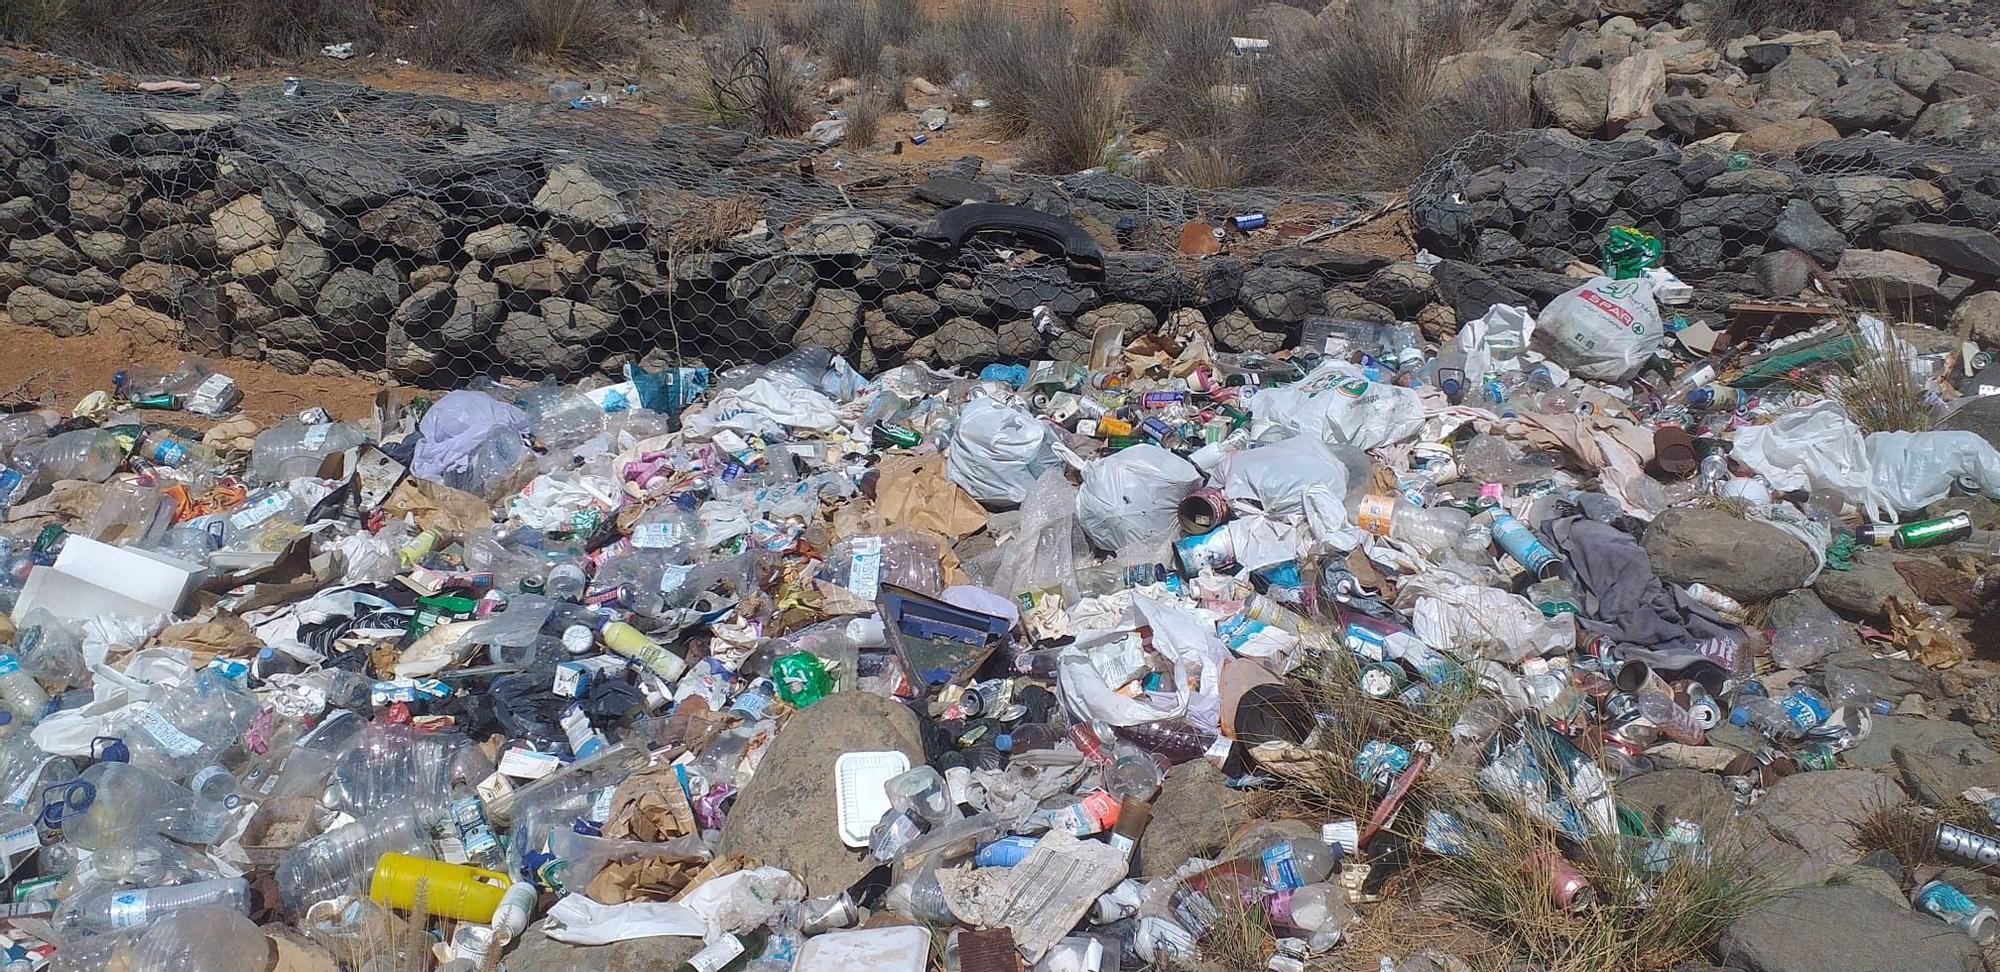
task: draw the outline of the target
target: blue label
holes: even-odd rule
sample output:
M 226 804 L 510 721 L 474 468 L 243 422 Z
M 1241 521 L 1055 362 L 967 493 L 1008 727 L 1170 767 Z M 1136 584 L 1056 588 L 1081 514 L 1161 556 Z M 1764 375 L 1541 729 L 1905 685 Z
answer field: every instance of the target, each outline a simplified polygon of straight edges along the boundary
M 1795 693 L 1776 700 L 1785 711 L 1788 718 L 1802 733 L 1810 730 L 1825 722 L 1829 715 L 1828 711 L 1815 699 L 1806 695 Z

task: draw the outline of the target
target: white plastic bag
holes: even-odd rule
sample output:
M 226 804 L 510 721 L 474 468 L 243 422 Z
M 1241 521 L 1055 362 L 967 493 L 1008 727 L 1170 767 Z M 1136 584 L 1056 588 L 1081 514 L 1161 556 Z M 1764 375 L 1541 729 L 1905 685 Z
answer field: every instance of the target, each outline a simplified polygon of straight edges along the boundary
M 1915 512 L 1947 496 L 1953 483 L 1962 480 L 1975 485 L 1987 497 L 2000 499 L 2000 452 L 1978 434 L 1966 431 L 1939 431 L 1918 433 L 1882 432 L 1867 435 L 1864 448 L 1872 469 L 1872 483 L 1884 502 L 1898 512 Z
M 1642 278 L 1615 280 L 1600 276 L 1550 301 L 1537 320 L 1532 339 L 1534 348 L 1588 380 L 1620 382 L 1630 379 L 1659 348 L 1664 330 L 1650 282 Z
M 1421 397 L 1411 389 L 1369 381 L 1354 364 L 1328 360 L 1295 384 L 1261 391 L 1251 399 L 1251 434 L 1254 441 L 1269 442 L 1297 435 L 1368 449 L 1409 439 L 1420 430 L 1425 416 Z
M 519 409 L 480 391 L 459 390 L 446 393 L 425 413 L 419 424 L 420 435 L 409 470 L 419 478 L 442 481 L 448 473 L 465 471 L 475 450 L 494 435 L 510 435 L 516 438 L 529 430 L 529 417 Z
M 1874 484 L 1872 468 L 1861 432 L 1835 402 L 1823 401 L 1809 407 L 1785 413 L 1768 425 L 1745 428 L 1737 432 L 1730 456 L 1764 478 L 1774 492 L 1827 489 L 1838 494 L 1849 504 L 1866 509 L 1871 519 L 1881 519 L 1886 500 Z
M 979 502 L 990 507 L 1010 507 L 1019 505 L 1042 470 L 1056 462 L 1048 427 L 1026 411 L 986 398 L 974 398 L 962 408 L 949 445 L 947 477 Z
M 1176 532 L 1178 504 L 1203 483 L 1203 476 L 1191 463 L 1156 445 L 1139 444 L 1086 464 L 1076 502 L 1077 519 L 1089 540 L 1101 550 L 1121 551 L 1169 540 Z
M 1373 463 L 1360 449 L 1325 442 L 1313 437 L 1299 436 L 1271 445 L 1257 447 L 1230 454 L 1218 469 L 1221 488 L 1232 504 L 1252 504 L 1272 516 L 1289 517 L 1303 512 L 1307 491 L 1318 486 L 1345 500 L 1349 492 L 1349 483 L 1365 482 Z
M 1569 653 L 1575 646 L 1575 625 L 1567 614 L 1548 618 L 1528 599 L 1502 589 L 1461 583 L 1441 572 L 1431 572 L 1408 582 L 1419 592 L 1411 616 L 1412 629 L 1428 646 L 1467 657 L 1479 655 L 1515 665 L 1528 658 Z

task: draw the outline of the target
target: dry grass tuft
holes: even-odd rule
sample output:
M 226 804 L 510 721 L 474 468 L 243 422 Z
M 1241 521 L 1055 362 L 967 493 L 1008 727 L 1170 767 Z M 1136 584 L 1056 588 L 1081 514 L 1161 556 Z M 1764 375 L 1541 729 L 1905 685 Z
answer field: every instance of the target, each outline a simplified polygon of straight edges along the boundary
M 1829 374 L 1817 389 L 1837 403 L 1864 432 L 1895 431 L 1924 431 L 1930 427 L 1933 417 L 1928 380 L 1915 370 L 1912 353 L 1897 353 L 1901 345 L 1893 338 L 1893 328 L 1843 316 L 1845 338 L 1861 350 L 1851 370 Z
M 1887 0 L 1721 0 L 1713 6 L 1708 24 L 1708 37 L 1717 44 L 1742 35 L 1760 33 L 1765 30 L 1798 31 L 1835 30 L 1850 38 L 1880 38 L 1891 28 L 1895 5 Z
M 1100 70 L 1082 58 L 1075 26 L 1059 6 L 1050 3 L 1031 15 L 1002 13 L 987 0 L 971 0 L 957 9 L 948 24 L 961 49 L 967 53 L 974 77 L 994 103 L 990 113 L 1001 136 L 1026 138 L 1028 165 L 1041 171 L 1069 172 L 1098 165 L 1106 147 L 1115 139 L 1121 110 L 1115 88 Z
M 717 124 L 744 128 L 762 134 L 789 138 L 802 132 L 811 124 L 813 108 L 804 80 L 780 50 L 777 32 L 766 22 L 741 23 L 704 50 L 707 73 L 707 112 Z
M 557 62 L 572 63 L 596 63 L 620 57 L 633 49 L 633 39 L 627 30 L 627 13 L 616 0 L 521 0 L 516 14 L 518 26 L 517 44 L 522 52 Z

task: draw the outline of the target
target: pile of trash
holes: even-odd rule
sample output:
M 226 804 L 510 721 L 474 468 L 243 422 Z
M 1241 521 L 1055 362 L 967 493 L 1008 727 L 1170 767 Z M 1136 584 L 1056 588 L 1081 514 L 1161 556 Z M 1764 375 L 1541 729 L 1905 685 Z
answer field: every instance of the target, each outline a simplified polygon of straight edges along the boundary
M 1549 852 L 1523 862 L 1565 912 L 1617 894 L 1654 902 L 1659 853 L 1607 888 L 1572 866 L 1601 837 L 1706 854 L 1702 824 L 1630 813 L 1613 784 L 1669 766 L 1721 775 L 1744 807 L 1789 776 L 1837 766 L 1907 694 L 1886 668 L 1822 666 L 1839 651 L 1935 670 L 1974 658 L 1978 604 L 1992 602 L 2000 452 L 1972 431 L 1889 431 L 1852 384 L 1886 362 L 1901 369 L 1927 422 L 1955 404 L 1976 347 L 1932 348 L 1871 317 L 1793 337 L 1674 317 L 1657 246 L 1632 231 L 1626 257 L 1542 310 L 1498 306 L 1435 346 L 1411 326 L 1308 319 L 1298 351 L 1264 356 L 1101 326 L 1087 361 L 989 365 L 975 376 L 912 362 L 869 378 L 823 349 L 730 369 L 627 367 L 624 382 L 592 388 L 481 383 L 433 398 L 385 392 L 372 415 L 339 421 L 317 408 L 266 427 L 241 416 L 230 378 L 191 361 L 170 373 L 120 372 L 108 393 L 0 419 L 9 644 L 0 660 L 0 849 L 6 853 L 8 970 L 569 969 L 564 951 L 660 940 L 682 945 L 658 969 L 1098 970 L 1195 964 L 1229 915 L 1254 914 L 1270 970 L 1404 958 L 1344 951 L 1388 885 L 1469 850 L 1494 818 L 1513 813 L 1550 835 Z M 1885 550 L 1944 554 L 1967 572 L 1963 604 L 1897 598 L 1861 629 L 1810 592 Z M 1186 817 L 1188 794 L 1252 794 L 1271 799 L 1211 834 Z M 1984 937 L 1993 917 L 1946 884 L 1917 905 Z M 1937 846 L 1972 864 L 2000 861 L 2000 839 L 1954 827 Z

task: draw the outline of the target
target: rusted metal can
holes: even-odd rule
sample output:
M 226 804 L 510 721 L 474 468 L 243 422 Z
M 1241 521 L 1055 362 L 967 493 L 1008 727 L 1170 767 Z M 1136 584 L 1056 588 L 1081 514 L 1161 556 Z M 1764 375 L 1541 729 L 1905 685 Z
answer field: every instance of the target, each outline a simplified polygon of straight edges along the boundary
M 1213 487 L 1207 487 L 1195 491 L 1183 499 L 1178 508 L 1179 523 L 1183 532 L 1190 535 L 1207 533 L 1228 520 L 1231 515 L 1230 504 L 1221 490 Z
M 1547 873 L 1550 877 L 1549 891 L 1552 903 L 1561 910 L 1574 912 L 1583 910 L 1594 904 L 1594 894 L 1588 880 L 1566 860 L 1554 852 L 1543 851 L 1530 855 L 1524 865 L 1529 874 Z

